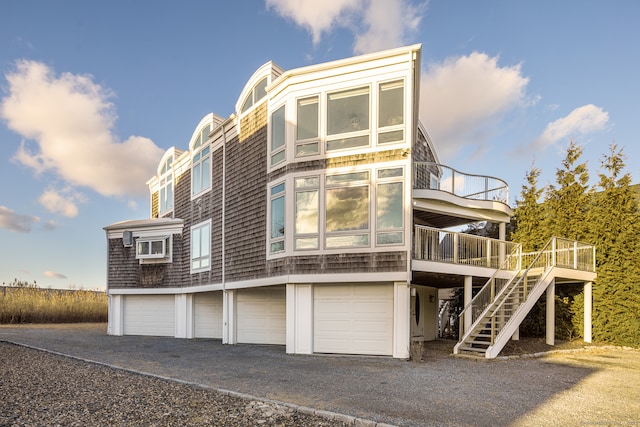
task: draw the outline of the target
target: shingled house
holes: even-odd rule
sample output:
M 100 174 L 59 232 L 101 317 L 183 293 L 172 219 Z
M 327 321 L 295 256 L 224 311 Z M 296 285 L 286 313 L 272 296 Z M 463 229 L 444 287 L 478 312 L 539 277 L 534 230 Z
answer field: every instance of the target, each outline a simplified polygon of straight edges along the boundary
M 252 343 L 285 345 L 288 353 L 334 353 L 384 355 L 407 359 L 412 341 L 435 340 L 438 328 L 438 289 L 464 286 L 470 314 L 464 321 L 464 336 L 482 335 L 480 312 L 495 303 L 492 322 L 497 325 L 490 345 L 468 342 L 458 350 L 483 348 L 489 358 L 497 336 L 514 335 L 518 329 L 504 327 L 518 311 L 502 312 L 497 323 L 495 307 L 516 296 L 523 311 L 535 286 L 538 297 L 557 282 L 593 280 L 591 248 L 572 241 L 563 254 L 575 249 L 577 263 L 566 268 L 574 273 L 534 278 L 517 245 L 504 241 L 504 225 L 510 221 L 507 184 L 500 179 L 462 173 L 439 163 L 433 146 L 418 117 L 421 46 L 415 45 L 287 71 L 270 61 L 255 71 L 240 94 L 232 116 L 225 118 L 209 113 L 198 123 L 185 149 L 171 148 L 165 154 L 149 182 L 151 218 L 107 225 L 108 255 L 109 335 L 152 335 L 185 338 L 216 338 L 227 344 Z M 482 239 L 445 230 L 474 221 L 500 223 L 501 239 Z M 494 294 L 481 310 L 471 299 L 471 287 L 486 285 Z M 529 285 L 521 292 L 522 276 Z

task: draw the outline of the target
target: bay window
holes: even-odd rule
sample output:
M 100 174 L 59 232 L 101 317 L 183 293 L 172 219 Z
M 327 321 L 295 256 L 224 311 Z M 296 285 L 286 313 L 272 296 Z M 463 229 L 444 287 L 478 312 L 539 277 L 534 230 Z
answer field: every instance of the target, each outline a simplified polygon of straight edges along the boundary
M 270 193 L 270 253 L 274 253 L 283 252 L 285 249 L 285 184 L 281 183 L 271 188 Z
M 319 176 L 305 177 L 295 179 L 295 250 L 314 249 L 318 249 L 319 245 Z
M 369 246 L 369 171 L 363 171 L 337 175 L 327 176 L 325 182 L 325 217 L 325 244 L 326 248 Z

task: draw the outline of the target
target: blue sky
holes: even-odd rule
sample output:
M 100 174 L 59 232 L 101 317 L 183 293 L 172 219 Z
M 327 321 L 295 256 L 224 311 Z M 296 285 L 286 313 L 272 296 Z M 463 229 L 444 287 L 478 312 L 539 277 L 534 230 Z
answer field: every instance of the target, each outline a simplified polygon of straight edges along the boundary
M 272 59 L 285 70 L 414 43 L 422 43 L 421 118 L 433 139 L 441 161 L 463 172 L 497 176 L 509 182 L 512 205 L 532 164 L 542 169 L 541 186 L 552 182 L 571 138 L 583 146 L 594 183 L 602 157 L 614 141 L 627 153 L 627 169 L 637 183 L 640 175 L 640 84 L 637 77 L 640 66 L 640 1 L 487 1 L 337 0 L 195 1 L 181 2 L 112 0 L 108 2 L 5 0 L 0 6 L 0 180 L 0 283 L 15 279 L 34 281 L 44 287 L 105 288 L 106 238 L 102 227 L 117 221 L 149 217 L 149 204 L 145 181 L 153 175 L 161 154 L 172 145 L 184 150 L 196 125 L 207 112 L 229 117 L 245 82 L 260 65 Z

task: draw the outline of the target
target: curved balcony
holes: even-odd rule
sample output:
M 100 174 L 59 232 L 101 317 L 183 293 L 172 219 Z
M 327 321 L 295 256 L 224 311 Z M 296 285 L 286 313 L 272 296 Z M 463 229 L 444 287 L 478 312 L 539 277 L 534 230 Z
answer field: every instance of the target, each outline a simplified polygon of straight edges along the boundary
M 414 208 L 425 213 L 427 223 L 436 227 L 446 227 L 458 225 L 474 221 L 509 222 L 511 214 L 511 209 L 508 204 L 509 197 L 508 190 L 508 185 L 504 180 L 490 176 L 463 173 L 445 165 L 431 162 L 414 162 L 413 167 L 413 190 Z

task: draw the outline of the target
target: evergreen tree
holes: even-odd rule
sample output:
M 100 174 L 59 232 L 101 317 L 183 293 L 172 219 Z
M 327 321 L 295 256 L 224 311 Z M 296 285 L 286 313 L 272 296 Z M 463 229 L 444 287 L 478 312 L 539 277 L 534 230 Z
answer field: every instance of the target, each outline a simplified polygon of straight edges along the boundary
M 543 189 L 538 188 L 538 178 L 541 172 L 539 168 L 532 167 L 527 173 L 526 178 L 527 184 L 522 186 L 520 200 L 516 200 L 515 219 L 515 230 L 511 236 L 512 240 L 522 244 L 525 251 L 534 251 L 542 249 L 542 247 L 551 236 L 544 232 L 541 228 L 544 217 L 544 206 L 539 202 L 543 193 Z
M 621 345 L 640 346 L 640 211 L 637 193 L 631 184 L 632 179 L 629 173 L 623 173 L 625 165 L 623 151 L 612 144 L 608 155 L 603 156 L 602 168 L 596 190 L 592 195 L 592 205 L 589 217 L 591 226 L 589 240 L 597 246 L 597 270 L 598 276 L 593 287 L 593 302 L 594 306 L 593 331 L 595 339 Z
M 588 236 L 589 226 L 587 222 L 587 217 L 589 205 L 588 188 L 589 175 L 586 162 L 578 163 L 583 151 L 582 147 L 571 141 L 567 150 L 567 154 L 562 163 L 563 167 L 556 170 L 556 180 L 557 186 L 551 185 L 547 187 L 545 205 L 546 214 L 544 223 L 543 234 L 547 234 L 547 238 L 555 236 L 576 240 L 585 240 Z

